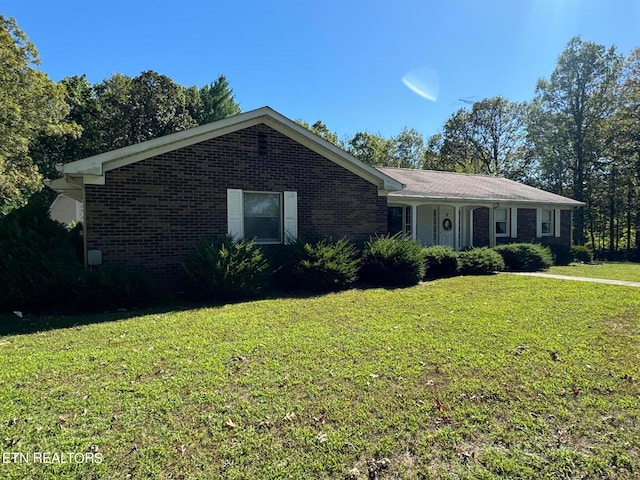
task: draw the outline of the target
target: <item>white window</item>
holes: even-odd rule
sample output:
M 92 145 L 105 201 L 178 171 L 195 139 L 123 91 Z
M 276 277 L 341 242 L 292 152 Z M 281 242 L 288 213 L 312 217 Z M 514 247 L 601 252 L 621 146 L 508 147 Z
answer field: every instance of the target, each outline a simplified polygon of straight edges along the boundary
M 496 237 L 510 237 L 510 212 L 508 208 L 496 208 L 494 212 L 495 225 L 495 229 Z
M 289 243 L 297 238 L 297 192 L 262 192 L 244 191 L 237 189 L 227 189 L 228 233 L 237 240 L 254 240 L 258 243 L 270 244 Z
M 550 209 L 542 209 L 540 216 L 540 230 L 541 236 L 554 236 L 554 210 Z
M 281 193 L 243 192 L 243 212 L 244 234 L 244 239 L 254 239 L 259 243 L 282 243 L 282 222 Z

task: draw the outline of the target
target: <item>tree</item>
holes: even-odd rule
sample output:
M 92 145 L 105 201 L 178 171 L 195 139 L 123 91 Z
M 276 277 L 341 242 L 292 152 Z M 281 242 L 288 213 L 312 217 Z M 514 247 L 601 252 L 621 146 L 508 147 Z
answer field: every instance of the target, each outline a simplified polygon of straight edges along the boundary
M 214 82 L 199 89 L 199 101 L 192 89 L 188 97 L 191 102 L 188 107 L 191 117 L 200 125 L 208 123 L 235 115 L 239 114 L 241 111 L 239 106 L 236 102 L 228 81 L 225 76 L 221 75 Z
M 392 139 L 394 144 L 393 153 L 391 157 L 391 166 L 403 168 L 420 168 L 423 164 L 426 151 L 424 141 L 424 137 L 415 129 L 410 129 L 405 127 L 397 136 Z
M 357 132 L 352 139 L 348 141 L 347 150 L 351 155 L 370 165 L 377 166 L 390 166 L 395 152 L 395 146 L 392 139 L 386 139 L 379 135 L 366 132 Z
M 75 133 L 60 135 L 40 135 L 32 140 L 29 147 L 31 155 L 41 174 L 46 178 L 54 178 L 58 175 L 55 165 L 68 162 L 87 157 L 99 152 L 98 148 L 101 143 L 99 123 L 101 115 L 100 106 L 91 85 L 88 81 L 86 75 L 67 77 L 60 82 L 65 88 L 65 100 L 70 109 L 67 120 L 79 126 L 80 134 Z
M 67 120 L 68 107 L 64 101 L 65 87 L 53 82 L 43 73 L 34 68 L 39 62 L 38 52 L 28 38 L 18 27 L 14 19 L 0 15 L 0 139 L 0 211 L 5 211 L 13 205 L 21 203 L 32 193 L 41 189 L 42 177 L 29 154 L 29 140 L 41 134 L 53 135 L 78 134 L 78 127 Z
M 312 125 L 300 119 L 296 119 L 296 123 L 297 123 L 315 134 L 339 147 L 344 149 L 344 142 L 339 139 L 338 135 L 334 132 L 330 131 L 329 129 L 322 121 L 318 120 Z
M 495 97 L 473 103 L 471 110 L 461 109 L 452 116 L 445 124 L 441 142 L 440 159 L 444 168 L 471 173 L 501 176 L 521 181 L 527 176 L 528 164 L 524 151 L 526 135 L 525 122 L 526 104 L 511 102 L 502 97 Z
M 536 146 L 539 165 L 541 169 L 550 175 L 559 174 L 563 177 L 553 181 L 567 188 L 570 195 L 578 201 L 587 201 L 586 188 L 589 174 L 597 165 L 605 150 L 604 123 L 612 115 L 615 104 L 613 96 L 621 59 L 613 47 L 607 49 L 603 46 L 588 42 L 583 42 L 577 37 L 571 40 L 559 58 L 556 67 L 549 80 L 541 79 L 537 85 L 535 103 L 539 111 L 533 118 L 541 124 L 532 127 L 533 141 Z M 580 208 L 575 215 L 574 238 L 577 244 L 584 244 L 586 230 L 584 210 Z M 569 179 L 563 172 L 569 172 Z

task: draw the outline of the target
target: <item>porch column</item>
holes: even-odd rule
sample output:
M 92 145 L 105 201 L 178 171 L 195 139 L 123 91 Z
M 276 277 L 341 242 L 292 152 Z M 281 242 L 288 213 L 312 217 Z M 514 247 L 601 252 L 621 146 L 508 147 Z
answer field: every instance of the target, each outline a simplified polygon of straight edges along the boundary
M 495 211 L 494 213 L 495 207 L 490 205 L 489 210 L 489 247 L 492 248 L 496 246 L 496 241 L 495 220 Z
M 461 225 L 460 210 L 460 206 L 454 206 L 454 240 L 455 250 L 460 250 L 460 229 Z
M 411 235 L 412 233 L 412 240 L 417 241 L 417 211 L 417 205 L 413 205 L 411 206 L 412 212 L 412 230 Z

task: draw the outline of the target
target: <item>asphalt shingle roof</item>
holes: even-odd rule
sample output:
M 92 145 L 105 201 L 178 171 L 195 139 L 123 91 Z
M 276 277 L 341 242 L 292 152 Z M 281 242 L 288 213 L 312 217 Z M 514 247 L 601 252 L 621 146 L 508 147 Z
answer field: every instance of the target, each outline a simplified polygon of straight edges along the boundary
M 390 198 L 423 198 L 437 200 L 446 200 L 467 202 L 480 201 L 519 203 L 553 204 L 567 206 L 579 206 L 583 203 L 559 195 L 548 192 L 505 178 L 437 171 L 383 167 L 378 167 L 381 172 L 406 185 L 404 189 L 388 193 Z

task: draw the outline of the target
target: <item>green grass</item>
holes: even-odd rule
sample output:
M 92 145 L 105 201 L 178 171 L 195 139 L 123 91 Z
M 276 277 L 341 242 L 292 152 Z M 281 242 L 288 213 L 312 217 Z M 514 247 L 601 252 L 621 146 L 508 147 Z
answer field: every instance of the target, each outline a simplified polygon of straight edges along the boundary
M 548 273 L 563 275 L 588 277 L 589 278 L 600 278 L 636 282 L 640 282 L 640 263 L 616 262 L 603 262 L 605 263 L 583 264 L 577 264 L 566 266 L 555 266 L 550 268 Z
M 102 464 L 0 463 L 0 478 L 120 478 L 249 479 L 298 478 L 330 479 L 403 478 L 489 478 L 636 478 L 640 471 L 640 320 L 640 289 L 529 277 L 503 276 L 459 277 L 396 290 L 355 290 L 313 298 L 275 299 L 174 312 L 142 314 L 118 321 L 116 314 L 74 319 L 78 326 L 0 338 L 0 437 L 3 452 L 89 452 L 102 454 Z

